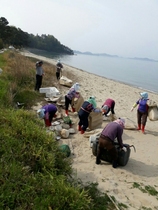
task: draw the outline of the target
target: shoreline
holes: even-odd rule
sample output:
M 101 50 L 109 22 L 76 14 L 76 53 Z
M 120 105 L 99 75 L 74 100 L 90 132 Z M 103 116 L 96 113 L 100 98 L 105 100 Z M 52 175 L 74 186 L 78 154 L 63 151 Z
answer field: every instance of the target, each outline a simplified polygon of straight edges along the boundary
M 101 78 L 105 78 L 107 80 L 113 81 L 118 83 L 133 87 L 139 89 L 141 90 L 139 91 L 142 91 L 152 93 L 158 95 L 158 92 L 148 89 L 141 87 L 131 84 L 121 81 L 110 78 L 104 77 L 106 76 L 101 76 L 94 73 L 92 73 L 88 71 L 72 66 L 67 64 L 63 62 L 64 67 L 65 69 L 65 67 L 74 69 L 80 71 L 88 73 Z M 46 61 L 50 63 L 50 59 L 52 61 L 51 63 L 55 65 L 56 65 L 56 61 L 55 59 L 40 55 L 35 54 L 28 51 L 24 51 L 20 54 L 30 57 L 39 58 L 41 58 L 41 61 L 43 57 L 45 60 Z
M 158 96 L 158 92 L 146 89 L 142 87 L 141 87 L 131 84 L 121 81 L 105 77 L 106 76 L 101 76 L 94 73 L 89 72 L 85 70 L 75 67 L 72 66 L 65 63 L 62 64 L 65 65 L 65 66 L 73 68 L 79 71 L 86 72 L 90 74 L 93 74 L 95 76 L 107 79 L 108 80 L 116 82 L 122 84 L 136 88 L 142 90 L 140 91 L 149 92 L 155 94 L 157 94 Z M 49 58 L 53 60 L 55 59 Z

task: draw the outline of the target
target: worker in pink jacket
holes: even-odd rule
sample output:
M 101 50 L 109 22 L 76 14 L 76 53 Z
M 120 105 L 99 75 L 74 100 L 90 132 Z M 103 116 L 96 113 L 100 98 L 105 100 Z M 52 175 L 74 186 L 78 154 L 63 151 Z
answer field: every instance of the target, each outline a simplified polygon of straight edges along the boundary
M 109 98 L 107 99 L 106 100 L 102 106 L 102 110 L 105 116 L 107 117 L 107 114 L 111 111 L 112 114 L 114 115 L 115 114 L 114 109 L 115 105 L 115 101 L 113 99 Z

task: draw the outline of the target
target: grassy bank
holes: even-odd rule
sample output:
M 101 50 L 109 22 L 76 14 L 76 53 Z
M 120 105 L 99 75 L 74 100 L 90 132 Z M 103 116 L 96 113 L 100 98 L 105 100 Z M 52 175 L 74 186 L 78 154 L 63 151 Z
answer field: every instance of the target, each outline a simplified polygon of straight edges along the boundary
M 0 76 L 0 139 L 1 143 L 0 152 L 0 209 L 13 209 L 22 210 L 26 209 L 31 210 L 46 210 L 44 209 L 53 210 L 85 210 L 92 209 L 90 210 L 116 209 L 116 207 L 111 200 L 106 194 L 101 194 L 97 189 L 97 184 L 87 184 L 87 186 L 83 186 L 81 181 L 73 179 L 73 172 L 71 166 L 71 158 L 66 158 L 60 150 L 58 146 L 58 142 L 55 141 L 52 135 L 48 135 L 43 126 L 43 124 L 31 110 L 31 107 L 36 103 L 44 99 L 42 95 L 34 91 L 35 79 L 35 65 L 36 59 L 24 57 L 18 53 L 10 51 L 0 55 L 0 67 L 3 71 Z M 44 65 L 45 73 L 45 77 L 43 81 L 43 86 L 54 86 L 56 78 L 55 75 L 55 66 L 45 63 Z M 23 108 L 18 110 L 16 106 L 17 102 L 24 103 Z M 69 75 L 69 78 L 74 77 L 74 75 Z

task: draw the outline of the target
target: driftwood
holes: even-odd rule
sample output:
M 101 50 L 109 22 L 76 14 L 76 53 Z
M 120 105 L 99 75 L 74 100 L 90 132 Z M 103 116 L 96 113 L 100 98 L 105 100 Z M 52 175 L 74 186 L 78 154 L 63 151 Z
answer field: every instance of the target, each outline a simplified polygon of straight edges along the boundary
M 117 210 L 121 210 L 119 208 L 114 201 L 111 196 L 107 194 L 108 197 L 113 204 Z

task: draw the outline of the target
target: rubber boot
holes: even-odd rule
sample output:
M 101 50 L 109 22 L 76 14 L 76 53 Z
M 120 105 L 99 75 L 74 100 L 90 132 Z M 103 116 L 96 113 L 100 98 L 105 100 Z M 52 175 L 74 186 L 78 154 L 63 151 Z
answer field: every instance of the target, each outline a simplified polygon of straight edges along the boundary
M 73 106 L 72 108 L 72 112 L 75 112 L 75 108 Z
M 85 131 L 83 130 L 82 129 L 80 133 L 83 134 L 84 134 Z
M 144 135 L 145 131 L 145 127 L 146 126 L 142 125 L 142 132 Z
M 68 110 L 65 110 L 65 114 L 68 115 Z
M 118 167 L 118 163 L 115 159 L 112 163 L 113 168 L 117 168 Z
M 78 131 L 81 131 L 82 129 L 80 125 L 78 127 Z
M 99 157 L 96 156 L 96 163 L 98 166 L 101 162 L 101 159 L 100 161 Z
M 137 130 L 141 130 L 141 124 L 138 124 L 138 126 Z

